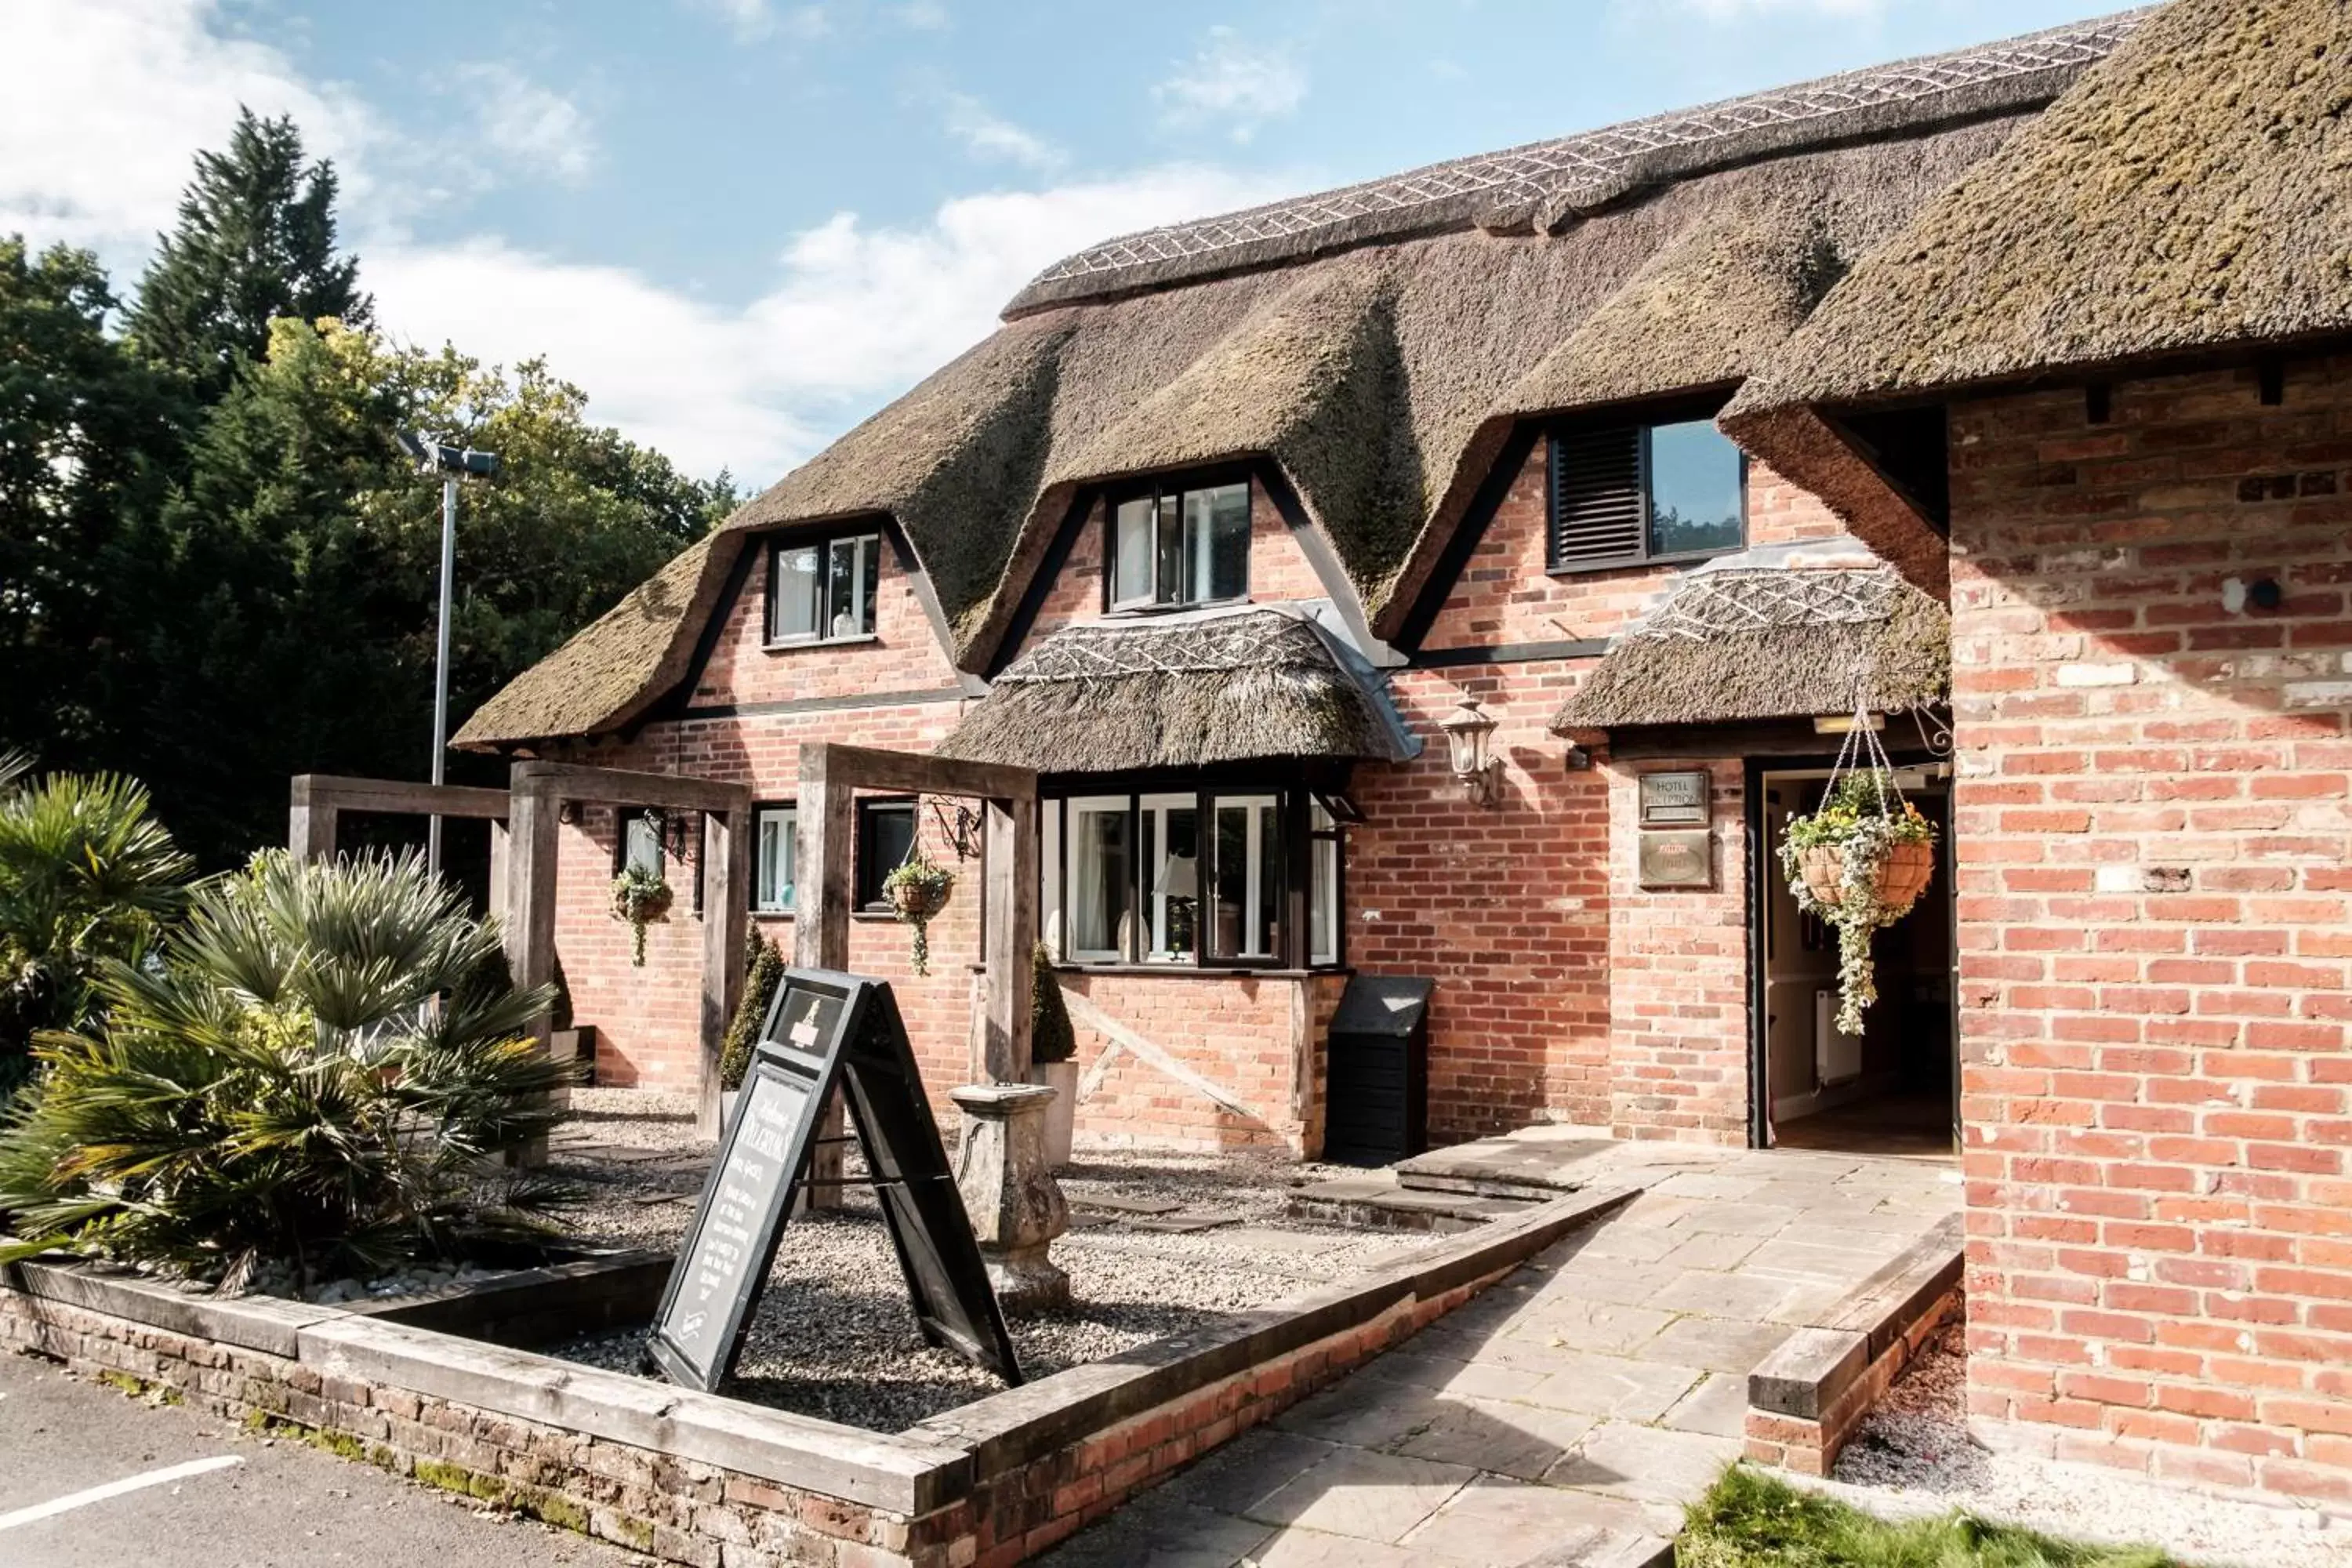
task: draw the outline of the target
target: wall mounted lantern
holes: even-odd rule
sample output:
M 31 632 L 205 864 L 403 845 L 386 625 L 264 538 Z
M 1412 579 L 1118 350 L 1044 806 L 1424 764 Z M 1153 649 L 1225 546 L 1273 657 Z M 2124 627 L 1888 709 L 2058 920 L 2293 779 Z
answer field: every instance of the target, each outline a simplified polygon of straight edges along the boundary
M 1452 770 L 1464 786 L 1468 798 L 1481 806 L 1493 807 L 1498 801 L 1502 762 L 1490 756 L 1491 737 L 1499 721 L 1485 713 L 1476 697 L 1464 695 L 1454 711 L 1439 722 L 1446 735 Z

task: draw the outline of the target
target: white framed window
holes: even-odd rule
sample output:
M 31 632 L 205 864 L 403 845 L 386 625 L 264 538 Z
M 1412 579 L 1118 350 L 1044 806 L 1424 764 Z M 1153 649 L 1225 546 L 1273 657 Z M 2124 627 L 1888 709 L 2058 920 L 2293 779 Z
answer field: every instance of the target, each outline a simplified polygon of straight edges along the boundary
M 1251 483 L 1242 480 L 1221 485 L 1160 490 L 1118 501 L 1112 509 L 1108 601 L 1110 609 L 1171 607 L 1241 599 L 1247 597 L 1251 503 Z
M 622 808 L 618 813 L 620 826 L 616 849 L 615 873 L 634 869 L 660 878 L 666 874 L 665 822 L 658 813 L 644 808 Z
M 752 907 L 757 911 L 771 913 L 793 913 L 795 908 L 797 848 L 796 837 L 797 806 L 789 805 L 758 807 L 755 813 L 755 872 Z
M 1319 797 L 1309 804 L 1309 835 L 1308 961 L 1311 966 L 1337 965 L 1340 960 L 1340 825 Z
M 771 545 L 767 637 L 770 646 L 855 640 L 875 636 L 881 539 L 879 533 L 861 533 L 810 542 L 776 542 Z
M 1072 962 L 1113 963 L 1126 957 L 1130 925 L 1134 863 L 1130 842 L 1130 796 L 1075 797 L 1067 801 L 1067 887 L 1064 904 L 1067 913 L 1067 953 Z
M 1282 951 L 1280 928 L 1283 882 L 1278 796 L 1271 795 L 1212 795 L 1208 801 L 1209 841 L 1209 887 L 1204 898 L 1208 929 L 1204 956 L 1212 961 L 1270 959 Z
M 1144 894 L 1142 961 L 1149 963 L 1192 962 L 1198 950 L 1200 886 L 1197 795 L 1188 793 L 1144 795 L 1138 799 L 1139 868 Z

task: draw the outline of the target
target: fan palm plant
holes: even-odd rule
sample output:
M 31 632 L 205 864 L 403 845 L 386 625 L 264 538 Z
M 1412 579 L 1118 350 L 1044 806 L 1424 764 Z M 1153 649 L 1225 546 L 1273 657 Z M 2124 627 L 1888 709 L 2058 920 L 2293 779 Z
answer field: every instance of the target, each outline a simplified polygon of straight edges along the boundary
M 309 862 L 272 850 L 196 892 L 186 919 L 146 964 L 109 962 L 99 982 L 106 1014 L 96 1030 L 44 1035 L 37 1051 L 47 1068 L 0 1131 L 0 1209 L 13 1210 L 20 1243 L 0 1258 L 61 1246 L 239 1286 L 264 1264 L 289 1268 L 299 1282 L 376 1274 L 416 1259 L 457 1258 L 478 1242 L 545 1236 L 545 1215 L 572 1193 L 499 1159 L 550 1131 L 572 1069 L 540 1054 L 526 1031 L 551 997 L 513 988 L 494 926 L 475 921 L 414 854 Z
M 16 1087 L 29 1065 L 30 1040 L 42 1029 L 86 1029 L 98 1004 L 95 979 L 105 960 L 137 963 L 184 904 L 194 864 L 152 815 L 144 787 L 119 775 L 53 773 L 34 780 L 25 757 L 0 753 L 0 1101 Z

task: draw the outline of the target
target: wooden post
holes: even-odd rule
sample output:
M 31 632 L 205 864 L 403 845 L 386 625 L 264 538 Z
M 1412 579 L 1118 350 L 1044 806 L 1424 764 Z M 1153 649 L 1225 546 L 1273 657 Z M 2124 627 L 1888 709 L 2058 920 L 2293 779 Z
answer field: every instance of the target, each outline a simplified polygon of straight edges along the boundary
M 331 859 L 335 851 L 339 813 L 330 798 L 314 799 L 311 775 L 297 774 L 291 781 L 289 848 L 297 860 Z
M 852 892 L 854 802 L 852 786 L 831 776 L 829 745 L 814 742 L 801 747 L 795 901 L 794 964 L 799 967 L 846 970 L 849 961 L 849 921 Z M 803 1189 L 809 1208 L 826 1209 L 841 1206 L 842 1144 L 820 1142 L 811 1155 L 811 1184 Z M 830 1097 L 819 1122 L 819 1138 L 840 1139 L 846 1128 L 838 1091 Z
M 550 781 L 518 776 L 512 793 L 509 820 L 510 837 L 508 871 L 509 879 L 509 917 L 503 928 L 503 939 L 512 979 L 519 989 L 529 990 L 550 984 L 554 976 L 559 837 L 559 799 Z M 551 1047 L 552 1013 L 543 1012 L 535 1016 L 530 1029 L 542 1054 Z M 546 1149 L 541 1142 L 522 1152 L 518 1163 L 544 1163 Z
M 487 910 L 489 916 L 504 925 L 509 918 L 509 826 L 505 821 L 494 820 L 489 823 L 489 853 Z
M 744 976 L 742 956 L 749 915 L 752 816 L 748 805 L 732 813 L 706 813 L 703 853 L 705 949 L 701 1006 L 700 1073 L 698 1089 L 697 1131 L 702 1137 L 716 1139 L 721 1130 L 723 1037 L 739 1001 Z
M 985 857 L 985 954 L 987 1005 L 983 1065 L 987 1081 L 998 1084 L 1026 1084 L 1031 1068 L 1031 1017 L 1034 986 L 1033 952 L 1037 937 L 1036 891 L 1040 874 L 1040 836 L 1034 803 L 992 797 L 986 801 Z

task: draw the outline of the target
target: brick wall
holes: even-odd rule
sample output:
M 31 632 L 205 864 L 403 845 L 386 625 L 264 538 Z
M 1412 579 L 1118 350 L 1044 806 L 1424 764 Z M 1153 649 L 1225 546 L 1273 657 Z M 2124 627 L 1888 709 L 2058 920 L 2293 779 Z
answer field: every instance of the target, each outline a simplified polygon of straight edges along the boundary
M 2079 389 L 1964 404 L 1953 415 L 1955 661 L 1965 1157 L 1970 1210 L 1970 1408 L 2004 1439 L 2181 1479 L 2352 1502 L 2352 1054 L 2347 1051 L 2348 924 L 2347 705 L 2352 704 L 2352 359 L 2292 364 L 2280 405 L 2262 405 L 2252 374 L 2225 372 L 2116 384 L 2108 424 L 2089 425 Z M 2265 578 L 2284 592 L 2274 610 L 2240 598 Z
M 1248 597 L 1255 603 L 1277 603 L 1328 598 L 1329 595 L 1282 514 L 1261 484 L 1253 479 Z M 1084 521 L 1061 569 L 1044 595 L 1023 647 L 1030 646 L 1062 626 L 1104 617 L 1104 554 L 1108 537 L 1104 502 L 1097 500 Z
M 1063 975 L 1066 991 L 1090 1003 L 1247 1107 L 1250 1114 L 1239 1115 L 1076 1019 L 1082 1092 L 1075 1127 L 1088 1142 L 1125 1145 L 1278 1148 L 1304 1155 L 1319 1148 L 1319 1079 L 1300 1071 L 1317 1004 L 1308 979 L 1267 976 L 1215 977 L 1076 972 Z
M 1360 767 L 1352 789 L 1370 820 L 1349 832 L 1348 960 L 1366 971 L 1435 976 L 1432 1017 L 1431 1135 L 1452 1142 L 1546 1120 L 1615 1127 L 1622 1134 L 1736 1142 L 1744 1140 L 1748 1037 L 1740 771 L 1736 762 L 1717 766 L 1717 878 L 1714 892 L 1638 889 L 1633 859 L 1634 785 L 1631 768 L 1570 771 L 1548 723 L 1594 662 L 1580 658 L 1400 671 L 1392 689 L 1424 752 L 1404 767 Z M 1547 471 L 1539 445 L 1516 477 L 1424 642 L 1433 650 L 1608 637 L 1637 617 L 1680 575 L 1677 567 L 1639 567 L 1553 577 L 1546 571 Z M 1491 745 L 1505 765 L 1500 806 L 1472 805 L 1451 773 L 1440 721 L 1468 693 L 1499 723 Z M 1819 502 L 1755 462 L 1748 468 L 1750 536 L 1758 543 L 1832 535 L 1839 525 Z

